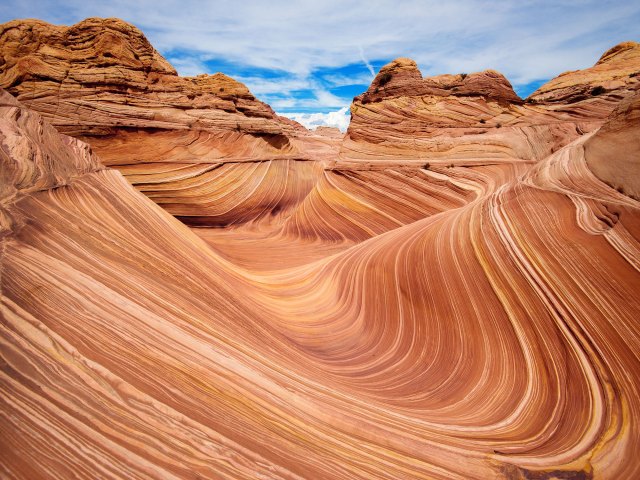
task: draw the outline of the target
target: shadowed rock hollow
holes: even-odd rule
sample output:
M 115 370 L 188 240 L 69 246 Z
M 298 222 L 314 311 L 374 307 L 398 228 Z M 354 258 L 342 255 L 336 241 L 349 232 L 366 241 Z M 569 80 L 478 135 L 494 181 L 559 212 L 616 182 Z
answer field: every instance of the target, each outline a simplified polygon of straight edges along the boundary
M 400 58 L 383 67 L 367 91 L 354 99 L 349 132 L 311 131 L 276 115 L 239 83 L 223 75 L 180 78 L 136 28 L 116 19 L 89 19 L 67 28 L 32 20 L 16 20 L 0 27 L 0 194 L 0 344 L 0 470 L 2 478 L 455 479 L 630 479 L 640 477 L 640 352 L 639 326 L 640 256 L 638 44 L 625 43 L 611 49 L 591 68 L 559 76 L 522 101 L 504 76 L 494 71 L 423 78 L 414 61 Z

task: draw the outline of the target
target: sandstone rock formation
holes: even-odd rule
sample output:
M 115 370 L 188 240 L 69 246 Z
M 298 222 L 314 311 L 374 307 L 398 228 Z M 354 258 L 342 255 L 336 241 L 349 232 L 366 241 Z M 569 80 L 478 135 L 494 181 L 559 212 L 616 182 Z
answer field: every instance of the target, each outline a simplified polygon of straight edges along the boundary
M 315 133 L 328 137 L 336 138 L 340 138 L 344 135 L 343 134 L 338 128 L 334 127 L 322 126 L 318 126 L 314 131 Z
M 558 104 L 562 107 L 567 108 L 572 104 L 586 100 L 592 100 L 596 97 L 606 98 L 612 95 L 623 96 L 626 89 L 636 87 L 640 81 L 640 45 L 636 42 L 624 42 L 609 49 L 592 68 L 582 70 L 565 72 L 541 87 L 527 99 L 532 103 L 549 105 Z
M 8 90 L 26 105 L 38 111 L 61 132 L 81 137 L 106 136 L 127 133 L 134 135 L 147 132 L 191 130 L 251 134 L 268 139 L 295 130 L 289 121 L 280 121 L 269 106 L 256 100 L 244 85 L 222 74 L 180 78 L 174 69 L 151 45 L 137 28 L 120 20 L 91 18 L 70 27 L 60 27 L 35 20 L 16 20 L 3 25 L 0 31 L 0 48 L 4 57 L 0 72 L 0 86 Z
M 244 85 L 220 73 L 189 78 L 179 77 L 174 69 L 152 46 L 137 28 L 120 20 L 91 18 L 70 27 L 60 27 L 36 20 L 16 20 L 0 26 L 0 87 L 6 89 L 26 105 L 37 111 L 61 132 L 86 140 L 106 165 L 120 168 L 125 175 L 134 174 L 133 183 L 137 184 L 143 177 L 160 190 L 170 212 L 188 220 L 185 212 L 200 211 L 193 219 L 194 224 L 207 223 L 213 212 L 206 213 L 210 204 L 218 200 L 204 195 L 199 187 L 202 180 L 201 174 L 215 169 L 222 163 L 252 161 L 274 161 L 306 158 L 309 152 L 332 152 L 336 147 L 327 139 L 312 135 L 296 122 L 277 116 L 269 106 L 255 99 Z M 175 184 L 178 170 L 181 183 Z M 194 179 L 193 185 L 189 185 L 188 177 Z
M 636 57 L 623 47 L 626 60 L 607 70 L 619 82 L 606 93 L 563 104 L 557 87 L 542 101 L 522 102 L 499 73 L 488 72 L 423 79 L 412 61 L 402 58 L 385 68 L 352 107 L 353 119 L 347 137 L 308 134 L 274 116 L 256 121 L 280 127 L 290 146 L 248 148 L 249 131 L 241 131 L 226 154 L 210 153 L 223 127 L 182 127 L 170 106 L 171 125 L 144 132 L 109 124 L 108 131 L 68 130 L 66 106 L 53 116 L 47 106 L 57 98 L 44 79 L 49 104 L 26 96 L 32 111 L 6 93 L 0 93 L 0 312 L 0 472 L 6 478 L 445 479 L 631 479 L 640 476 L 640 340 L 637 334 L 640 311 L 640 202 L 638 198 L 638 99 L 636 77 L 626 74 Z M 155 117 L 158 104 L 146 99 L 144 108 L 132 110 L 131 123 Z M 108 112 L 115 92 L 87 102 L 87 111 Z M 137 45 L 145 37 L 123 27 L 122 45 Z M 57 132 L 47 120 L 54 118 L 56 128 L 89 140 L 93 147 Z M 25 61 L 23 77 L 13 88 L 36 80 Z M 144 59 L 170 71 L 151 50 Z M 589 70 L 575 78 L 590 83 Z M 92 43 L 73 41 L 70 50 Z
M 593 68 L 562 75 L 543 86 L 523 103 L 503 76 L 494 71 L 423 78 L 415 63 L 408 59 L 398 59 L 383 67 L 367 91 L 355 99 L 351 108 L 352 120 L 340 156 L 348 162 L 379 162 L 391 159 L 413 159 L 421 161 L 428 157 L 432 163 L 468 164 L 540 160 L 575 138 L 600 126 L 620 100 L 639 87 L 640 81 L 636 74 L 640 69 L 640 44 L 627 42 L 609 50 Z
M 600 179 L 622 192 L 640 201 L 640 89 L 635 94 L 623 99 L 607 121 L 594 137 L 590 138 L 585 144 L 585 151 L 588 164 L 591 169 Z M 616 155 L 611 155 L 612 151 L 616 151 Z

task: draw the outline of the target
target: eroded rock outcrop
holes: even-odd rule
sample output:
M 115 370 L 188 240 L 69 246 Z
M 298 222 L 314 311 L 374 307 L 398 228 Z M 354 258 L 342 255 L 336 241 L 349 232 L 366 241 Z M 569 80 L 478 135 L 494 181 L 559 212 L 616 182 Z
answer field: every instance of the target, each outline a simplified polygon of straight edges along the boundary
M 0 202 L 7 202 L 28 193 L 65 186 L 75 178 L 104 168 L 96 156 L 92 154 L 88 146 L 74 138 L 60 135 L 52 126 L 42 122 L 41 118 L 32 114 L 23 115 L 25 109 L 7 92 L 0 89 L 0 124 L 2 128 L 2 134 L 0 138 L 0 170 L 2 174 L 0 185 Z
M 419 97 L 427 95 L 441 97 L 467 97 L 482 96 L 488 99 L 508 103 L 518 103 L 522 100 L 516 95 L 507 79 L 498 72 L 491 70 L 469 74 L 446 75 L 424 78 L 413 60 L 406 58 L 398 58 L 382 68 L 367 91 L 359 97 L 361 103 L 366 104 L 396 97 L 409 96 Z
M 340 154 L 346 162 L 376 162 L 400 159 L 428 160 L 435 163 L 482 164 L 520 159 L 526 161 L 539 160 L 583 134 L 599 127 L 621 99 L 637 88 L 640 63 L 638 44 L 627 42 L 609 50 L 593 68 L 562 75 L 542 87 L 523 103 L 502 75 L 494 71 L 423 78 L 415 63 L 409 59 L 398 59 L 383 67 L 366 92 L 355 98 L 351 108 L 352 120 Z
M 640 201 L 640 88 L 635 94 L 623 99 L 607 121 L 592 138 L 585 143 L 585 153 L 588 165 L 597 176 L 605 182 L 624 193 Z
M 342 138 L 343 134 L 337 127 L 319 126 L 313 131 L 316 133 L 323 136 L 331 138 Z
M 70 27 L 61 27 L 35 20 L 15 20 L 0 27 L 0 50 L 4 59 L 0 69 L 0 87 L 5 88 L 22 102 L 40 113 L 62 133 L 83 137 L 113 135 L 121 132 L 198 129 L 261 135 L 285 135 L 295 129 L 290 122 L 281 122 L 269 106 L 255 99 L 244 85 L 222 74 L 179 77 L 174 69 L 152 46 L 136 27 L 120 20 L 91 18 Z
M 619 98 L 626 96 L 628 90 L 636 88 L 640 81 L 640 45 L 636 42 L 623 42 L 606 51 L 593 67 L 582 70 L 566 72 L 545 84 L 527 98 L 528 102 L 547 105 L 558 105 L 567 109 L 571 104 L 587 100 L 595 100 L 595 96 L 605 101 L 610 95 Z
M 118 168 L 145 192 L 150 190 L 148 183 L 161 192 L 161 204 L 172 213 L 196 224 L 220 224 L 210 206 L 219 201 L 200 187 L 208 178 L 200 174 L 213 170 L 223 163 L 236 164 L 247 161 L 287 162 L 302 158 L 322 159 L 336 150 L 339 137 L 318 138 L 293 121 L 276 115 L 269 106 L 257 100 L 244 85 L 221 73 L 180 78 L 174 69 L 153 47 L 136 27 L 120 20 L 91 18 L 70 27 L 55 26 L 38 20 L 16 20 L 0 26 L 0 84 L 22 102 L 38 112 L 60 131 L 88 142 L 106 165 Z M 275 190 L 286 188 L 286 175 L 276 185 Z M 271 203 L 278 204 L 278 198 L 272 196 Z M 185 215 L 195 210 L 200 212 L 196 215 Z M 253 219 L 247 214 L 241 218 Z
M 522 102 L 503 75 L 493 71 L 425 78 L 411 59 L 398 59 L 383 67 L 366 92 L 355 98 L 351 108 L 352 119 L 341 152 L 342 159 L 348 161 L 366 161 L 377 162 L 396 159 L 408 159 L 450 162 L 467 161 L 485 163 L 501 159 L 527 158 L 527 139 L 520 135 L 506 134 L 498 129 L 517 122 L 521 114 L 517 108 Z

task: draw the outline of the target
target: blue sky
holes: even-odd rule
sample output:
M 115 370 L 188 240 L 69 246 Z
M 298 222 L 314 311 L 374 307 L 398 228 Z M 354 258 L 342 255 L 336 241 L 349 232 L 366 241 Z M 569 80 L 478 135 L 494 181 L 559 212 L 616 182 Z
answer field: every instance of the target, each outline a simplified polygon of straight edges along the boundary
M 137 25 L 155 46 L 183 75 L 222 72 L 244 82 L 257 97 L 268 103 L 278 112 L 310 124 L 335 123 L 344 128 L 348 119 L 347 108 L 353 97 L 365 90 L 380 67 L 398 56 L 414 58 L 425 76 L 495 69 L 506 75 L 519 95 L 525 97 L 545 81 L 564 71 L 585 68 L 594 64 L 605 50 L 624 40 L 640 40 L 640 2 L 635 0 L 620 1 L 566 0 L 546 1 L 524 0 L 517 1 L 433 0 L 414 1 L 282 0 L 261 1 L 125 0 L 95 2 L 83 0 L 4 0 L 0 5 L 0 22 L 19 18 L 38 18 L 52 23 L 69 25 L 90 16 L 118 17 Z

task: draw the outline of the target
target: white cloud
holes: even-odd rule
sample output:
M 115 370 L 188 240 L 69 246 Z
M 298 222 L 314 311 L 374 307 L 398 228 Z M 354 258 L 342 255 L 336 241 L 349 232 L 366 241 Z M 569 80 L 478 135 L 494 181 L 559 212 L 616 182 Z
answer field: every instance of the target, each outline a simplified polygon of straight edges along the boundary
M 299 102 L 293 98 L 275 98 L 268 101 L 269 104 L 274 110 L 295 108 Z
M 368 87 L 372 80 L 371 74 L 367 73 L 360 74 L 349 75 L 343 74 L 326 74 L 322 76 L 325 81 L 333 87 L 349 86 L 354 85 L 361 85 L 365 86 L 364 91 Z
M 319 88 L 313 91 L 318 104 L 325 107 L 336 107 L 345 105 L 345 103 L 349 103 L 349 101 L 345 102 L 345 99 L 340 98 L 326 90 Z
M 339 110 L 327 113 L 280 113 L 278 114 L 292 119 L 300 123 L 309 129 L 314 129 L 320 126 L 326 126 L 339 128 L 344 133 L 348 127 L 350 118 L 349 107 L 345 106 Z
M 256 76 L 245 76 L 239 75 L 233 77 L 237 80 L 245 84 L 251 91 L 255 95 L 261 95 L 288 92 L 298 90 L 307 90 L 315 87 L 315 83 L 311 78 L 307 78 L 296 76 L 288 76 L 273 78 L 264 78 Z
M 202 61 L 197 58 L 191 57 L 168 57 L 167 59 L 173 66 L 176 70 L 180 76 L 196 76 L 203 73 L 207 72 L 207 67 Z
M 338 107 L 343 107 L 350 104 L 351 99 L 339 97 L 328 91 L 314 82 L 312 88 L 294 97 L 291 93 L 287 93 L 285 90 L 281 91 L 264 92 L 259 98 L 266 102 L 277 110 L 293 110 L 300 109 L 322 111 Z

